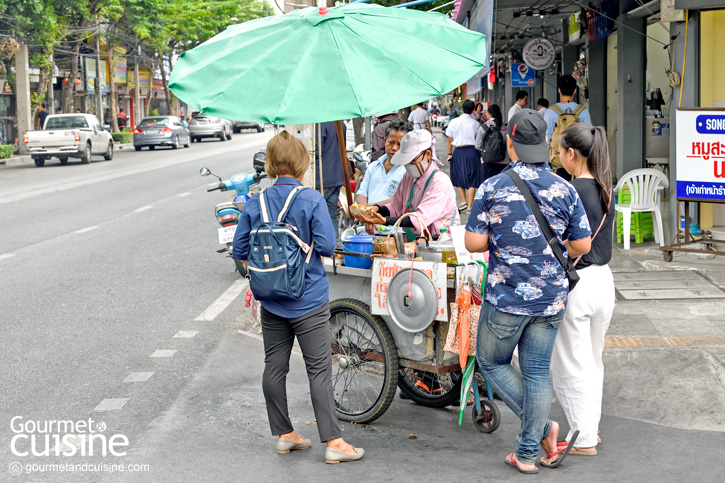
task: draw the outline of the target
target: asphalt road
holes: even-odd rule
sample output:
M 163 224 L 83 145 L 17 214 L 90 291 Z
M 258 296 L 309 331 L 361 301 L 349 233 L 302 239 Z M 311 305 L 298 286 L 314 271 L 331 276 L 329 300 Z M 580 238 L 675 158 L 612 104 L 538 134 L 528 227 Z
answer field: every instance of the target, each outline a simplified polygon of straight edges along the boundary
M 216 179 L 199 177 L 199 169 L 204 166 L 225 179 L 238 172 L 252 172 L 252 155 L 264 146 L 273 133 L 269 127 L 265 133 L 241 133 L 226 142 L 208 140 L 177 150 L 158 148 L 154 152 L 117 151 L 112 162 L 96 156 L 89 166 L 73 160 L 65 167 L 53 159 L 40 169 L 31 164 L 0 168 L 0 316 L 3 325 L 0 346 L 0 415 L 0 481 L 8 481 L 8 465 L 17 460 L 20 464 L 50 462 L 53 458 L 12 455 L 11 442 L 19 423 L 27 421 L 66 420 L 77 421 L 90 419 L 106 424 L 106 435 L 121 433 L 132 442 L 168 407 L 202 364 L 234 318 L 228 311 L 219 313 L 214 321 L 194 321 L 239 279 L 231 260 L 218 253 L 217 228 L 213 210 L 216 203 L 226 200 L 229 193 L 206 193 L 206 186 Z M 41 474 L 17 481 L 79 481 L 66 475 Z M 99 404 L 114 398 L 123 410 L 100 411 Z M 177 350 L 171 357 L 149 357 L 158 350 Z M 29 440 L 20 438 L 15 446 L 21 451 L 29 448 Z M 146 382 L 123 382 L 133 373 L 148 373 L 134 376 Z M 42 452 L 46 445 L 41 433 L 36 449 Z M 181 338 L 179 331 L 197 332 L 193 337 Z M 98 475 L 88 474 L 83 481 L 99 481 Z

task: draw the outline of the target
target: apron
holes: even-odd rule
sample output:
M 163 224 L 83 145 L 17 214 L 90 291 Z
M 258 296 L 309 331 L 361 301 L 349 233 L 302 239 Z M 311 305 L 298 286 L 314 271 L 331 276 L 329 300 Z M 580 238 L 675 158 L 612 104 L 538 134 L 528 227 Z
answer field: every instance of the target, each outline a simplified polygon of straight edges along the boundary
M 415 182 L 411 187 L 409 198 L 406 204 L 404 209 L 404 213 L 408 213 L 412 211 L 412 204 L 415 186 Z M 406 228 L 405 231 L 406 231 L 407 239 L 410 242 L 415 240 L 418 235 L 410 228 Z M 438 171 L 436 168 L 426 182 L 421 196 L 421 201 L 425 193 L 430 182 Z M 453 224 L 456 216 L 457 210 L 454 210 L 453 219 L 452 217 L 451 225 Z M 420 231 L 423 232 L 423 229 Z

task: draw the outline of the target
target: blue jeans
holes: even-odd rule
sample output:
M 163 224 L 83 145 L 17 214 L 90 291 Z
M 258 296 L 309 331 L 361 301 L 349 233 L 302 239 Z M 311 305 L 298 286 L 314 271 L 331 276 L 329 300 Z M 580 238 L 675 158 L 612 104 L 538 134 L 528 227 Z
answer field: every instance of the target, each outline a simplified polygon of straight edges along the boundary
M 337 186 L 338 187 L 325 188 L 323 191 L 323 195 L 326 201 L 332 224 L 335 230 L 336 239 L 339 239 L 339 226 L 337 217 L 338 199 L 341 187 Z
M 521 463 L 533 464 L 539 452 L 539 445 L 552 429 L 549 417 L 552 399 L 552 386 L 550 376 L 550 362 L 554 342 L 564 311 L 554 316 L 522 316 L 499 312 L 491 303 L 485 302 L 479 321 L 477 348 L 477 360 L 482 372 L 505 403 L 522 421 L 521 430 L 517 438 L 516 456 Z M 514 349 L 518 346 L 520 373 L 510 365 Z

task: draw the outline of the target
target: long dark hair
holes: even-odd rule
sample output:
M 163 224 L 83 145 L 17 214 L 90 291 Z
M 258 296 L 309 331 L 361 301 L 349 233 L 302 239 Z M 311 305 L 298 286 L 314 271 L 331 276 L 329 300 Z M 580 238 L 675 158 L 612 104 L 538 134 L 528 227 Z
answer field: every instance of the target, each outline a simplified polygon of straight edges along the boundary
M 501 110 L 499 106 L 495 104 L 493 104 L 489 106 L 488 111 L 492 116 L 495 121 L 496 125 L 496 127 L 500 129 L 503 123 L 502 118 L 502 114 Z
M 566 128 L 559 138 L 559 145 L 565 150 L 572 148 L 579 152 L 586 160 L 588 169 L 600 187 L 600 197 L 605 213 L 609 215 L 612 193 L 612 177 L 606 132 L 602 126 L 594 126 L 582 123 L 577 123 Z

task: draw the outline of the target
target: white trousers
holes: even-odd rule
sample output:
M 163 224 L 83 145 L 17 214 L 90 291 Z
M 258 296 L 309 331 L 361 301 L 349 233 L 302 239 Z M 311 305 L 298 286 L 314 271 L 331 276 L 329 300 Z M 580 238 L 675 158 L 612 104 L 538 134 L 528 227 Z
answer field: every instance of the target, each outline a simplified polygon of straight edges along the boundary
M 613 313 L 615 298 L 613 276 L 608 265 L 593 265 L 577 271 L 581 279 L 574 290 L 570 292 L 564 318 L 560 325 L 554 345 L 551 366 L 552 383 L 555 394 L 566 416 L 570 428 L 566 439 L 569 441 L 575 430 L 580 431 L 576 444 L 577 447 L 592 447 L 597 445 L 597 437 L 601 413 L 603 385 L 603 371 L 602 354 L 607 330 Z

